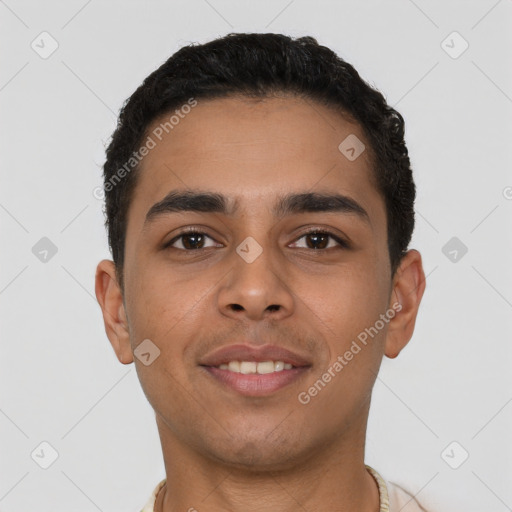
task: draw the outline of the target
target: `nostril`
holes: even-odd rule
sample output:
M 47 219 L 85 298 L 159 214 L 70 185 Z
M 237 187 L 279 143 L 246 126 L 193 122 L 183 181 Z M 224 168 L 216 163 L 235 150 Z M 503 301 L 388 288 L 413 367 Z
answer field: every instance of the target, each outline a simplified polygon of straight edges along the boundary
M 275 311 L 275 310 L 279 310 L 280 306 L 278 305 L 269 305 L 267 309 Z

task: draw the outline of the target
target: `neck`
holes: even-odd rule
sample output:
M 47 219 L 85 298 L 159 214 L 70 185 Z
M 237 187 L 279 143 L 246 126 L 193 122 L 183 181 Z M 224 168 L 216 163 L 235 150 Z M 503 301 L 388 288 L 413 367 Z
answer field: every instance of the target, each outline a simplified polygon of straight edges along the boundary
M 176 438 L 170 429 L 157 415 L 157 421 L 163 450 L 167 481 L 154 512 L 200 511 L 217 512 L 228 510 L 235 512 L 261 512 L 271 510 L 294 512 L 298 510 L 335 510 L 341 512 L 380 512 L 378 486 L 373 477 L 367 470 L 364 463 L 364 443 L 366 432 L 366 417 L 363 427 L 357 422 L 334 443 L 328 444 L 321 448 L 317 447 L 313 453 L 284 468 L 269 468 L 239 467 L 208 457 Z

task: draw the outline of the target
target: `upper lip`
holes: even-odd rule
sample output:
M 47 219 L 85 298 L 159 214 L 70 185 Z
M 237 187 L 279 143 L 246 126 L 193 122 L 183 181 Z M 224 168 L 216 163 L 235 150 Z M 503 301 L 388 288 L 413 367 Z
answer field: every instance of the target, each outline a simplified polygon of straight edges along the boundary
M 281 361 L 297 367 L 310 366 L 311 364 L 306 358 L 283 347 L 272 345 L 268 345 L 257 347 L 240 344 L 222 347 L 204 357 L 200 363 L 203 366 L 217 366 L 228 363 L 231 361 L 252 361 L 256 362 L 273 361 Z

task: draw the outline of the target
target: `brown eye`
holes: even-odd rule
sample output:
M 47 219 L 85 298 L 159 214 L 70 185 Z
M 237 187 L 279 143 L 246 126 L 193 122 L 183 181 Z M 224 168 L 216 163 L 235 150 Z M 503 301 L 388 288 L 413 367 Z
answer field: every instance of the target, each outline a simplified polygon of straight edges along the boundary
M 196 231 L 190 231 L 181 234 L 172 239 L 169 243 L 166 244 L 165 248 L 172 247 L 181 250 L 191 251 L 192 250 L 198 250 L 203 249 L 209 247 L 214 247 L 215 244 L 207 246 L 205 244 L 207 240 L 215 241 L 210 237 L 204 233 Z
M 309 248 L 316 249 L 325 249 L 328 245 L 330 236 L 326 234 L 320 233 L 313 233 L 306 235 L 307 244 Z
M 348 244 L 337 236 L 329 232 L 315 230 L 303 234 L 298 240 L 305 239 L 305 246 L 296 245 L 297 242 L 294 243 L 296 247 L 316 250 L 321 249 L 326 249 L 336 247 L 342 247 L 347 248 Z

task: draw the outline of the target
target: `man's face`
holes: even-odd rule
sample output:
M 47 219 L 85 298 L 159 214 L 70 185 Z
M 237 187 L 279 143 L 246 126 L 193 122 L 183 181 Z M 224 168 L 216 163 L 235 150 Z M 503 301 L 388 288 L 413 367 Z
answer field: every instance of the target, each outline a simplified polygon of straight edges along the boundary
M 260 468 L 283 466 L 304 459 L 365 429 L 371 391 L 384 352 L 387 324 L 374 335 L 340 370 L 332 370 L 362 332 L 374 325 L 395 301 L 387 244 L 386 212 L 383 199 L 373 184 L 368 149 L 352 162 L 337 147 L 351 134 L 366 143 L 361 128 L 315 102 L 290 97 L 260 101 L 232 98 L 200 102 L 145 156 L 129 210 L 125 251 L 125 311 L 132 350 L 148 338 L 161 352 L 148 367 L 135 358 L 141 385 L 156 414 L 161 434 L 214 460 Z M 239 344 L 257 351 L 260 347 L 277 346 L 295 354 L 295 367 L 257 377 L 211 366 L 214 351 Z M 227 211 L 160 211 L 145 221 L 150 208 L 172 192 L 215 193 L 225 197 Z M 332 210 L 276 212 L 278 201 L 291 194 L 345 195 L 361 207 L 360 213 L 350 208 Z M 314 393 L 307 392 L 330 367 L 332 379 Z M 177 236 L 190 227 L 202 235 Z M 227 355 L 223 358 L 254 360 L 259 357 Z

